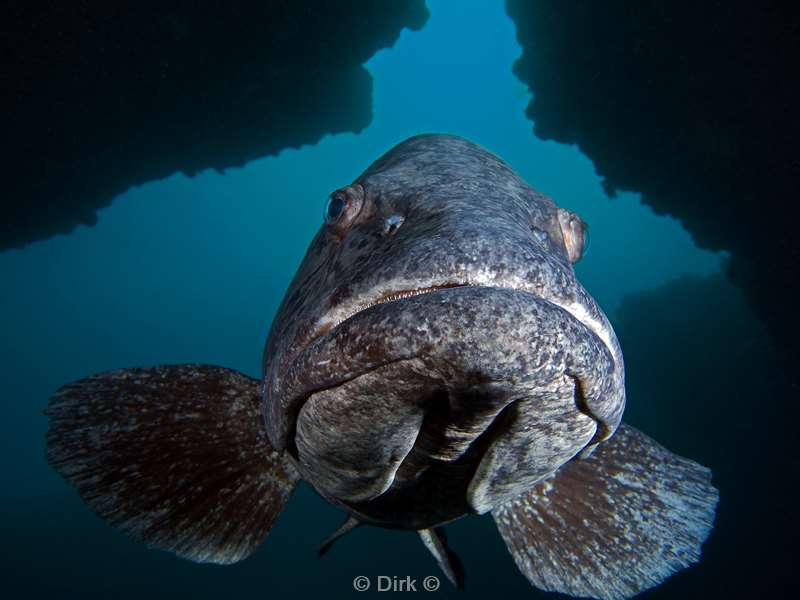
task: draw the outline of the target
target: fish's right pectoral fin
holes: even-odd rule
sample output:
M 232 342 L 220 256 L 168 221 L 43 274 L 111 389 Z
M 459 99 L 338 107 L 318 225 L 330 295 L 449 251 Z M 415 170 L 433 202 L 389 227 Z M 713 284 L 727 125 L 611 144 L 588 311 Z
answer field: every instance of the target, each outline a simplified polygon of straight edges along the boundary
M 114 371 L 93 376 L 62 387 L 51 399 L 46 413 L 50 420 L 46 453 L 47 461 L 74 487 L 95 513 L 138 541 L 194 561 L 226 564 L 242 560 L 256 549 L 287 502 L 300 477 L 283 453 L 275 451 L 267 441 L 260 409 L 259 381 L 228 369 L 203 365 L 177 365 Z
M 622 424 L 612 438 L 602 444 L 587 458 L 570 460 L 549 479 L 492 511 L 498 529 L 521 572 L 536 588 L 577 596 L 612 600 L 629 598 L 664 581 L 667 577 L 699 560 L 702 545 L 712 529 L 718 492 L 711 484 L 711 472 L 701 465 L 672 453 L 632 427 Z

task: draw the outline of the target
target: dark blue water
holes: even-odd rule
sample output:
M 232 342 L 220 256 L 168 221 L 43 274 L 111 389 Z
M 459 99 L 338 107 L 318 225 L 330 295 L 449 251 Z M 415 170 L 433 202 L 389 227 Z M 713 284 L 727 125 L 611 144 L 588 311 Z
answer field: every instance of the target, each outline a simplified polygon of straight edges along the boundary
M 0 343 L 2 510 L 3 586 L 19 597 L 215 598 L 225 593 L 253 598 L 353 596 L 352 581 L 355 575 L 423 576 L 439 572 L 414 534 L 363 528 L 342 541 L 322 561 L 316 558 L 317 543 L 339 524 L 340 514 L 302 485 L 260 550 L 249 560 L 232 567 L 199 566 L 134 544 L 98 520 L 43 461 L 45 421 L 41 413 L 53 391 L 66 382 L 111 368 L 185 362 L 215 363 L 258 376 L 264 339 L 284 291 L 320 223 L 323 201 L 330 191 L 351 181 L 374 159 L 405 137 L 424 132 L 446 132 L 465 136 L 499 154 L 535 187 L 581 215 L 591 226 L 591 248 L 578 267 L 579 276 L 614 321 L 626 295 L 655 289 L 685 274 L 708 276 L 718 272 L 724 256 L 697 249 L 676 220 L 655 215 L 632 194 L 606 199 L 592 165 L 576 148 L 537 141 L 523 112 L 530 96 L 510 70 L 519 52 L 512 25 L 499 2 L 456 3 L 430 0 L 430 22 L 419 32 L 405 31 L 394 48 L 380 52 L 367 65 L 374 78 L 374 120 L 362 133 L 326 137 L 316 146 L 293 150 L 220 174 L 210 171 L 191 178 L 179 175 L 129 191 L 100 213 L 97 226 L 0 254 L 2 337 Z M 536 594 L 517 571 L 488 517 L 463 519 L 449 528 L 450 542 L 466 563 L 468 596 Z M 720 302 L 760 349 L 763 335 L 735 289 L 719 278 Z M 655 426 L 670 418 L 670 407 L 631 396 L 631 415 Z M 680 427 L 661 427 L 661 442 L 687 453 L 696 449 Z M 642 357 L 650 350 L 646 342 L 636 348 Z M 646 361 L 632 357 L 628 367 Z M 453 594 L 444 586 L 439 595 Z

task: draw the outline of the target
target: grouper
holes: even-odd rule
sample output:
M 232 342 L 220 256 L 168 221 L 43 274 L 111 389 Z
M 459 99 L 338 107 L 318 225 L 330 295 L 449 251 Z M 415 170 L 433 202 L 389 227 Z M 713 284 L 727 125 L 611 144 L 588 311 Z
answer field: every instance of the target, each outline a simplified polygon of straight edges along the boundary
M 301 478 L 346 516 L 343 524 L 323 543 L 323 551 L 348 530 L 364 525 L 416 531 L 450 580 L 461 586 L 463 572 L 443 533 L 443 525 L 467 515 L 490 513 L 516 565 L 537 589 L 608 599 L 632 597 L 700 559 L 702 545 L 712 529 L 718 496 L 707 468 L 671 452 L 621 420 L 626 402 L 623 355 L 607 316 L 577 280 L 573 265 L 584 253 L 585 222 L 533 189 L 498 157 L 472 142 L 450 135 L 420 135 L 404 141 L 373 163 L 360 177 L 327 197 L 323 222 L 284 297 L 267 339 L 260 380 L 220 366 L 188 364 L 114 370 L 64 385 L 49 401 L 46 459 L 78 492 L 96 514 L 137 540 L 194 561 L 226 564 L 243 560 L 257 549 Z

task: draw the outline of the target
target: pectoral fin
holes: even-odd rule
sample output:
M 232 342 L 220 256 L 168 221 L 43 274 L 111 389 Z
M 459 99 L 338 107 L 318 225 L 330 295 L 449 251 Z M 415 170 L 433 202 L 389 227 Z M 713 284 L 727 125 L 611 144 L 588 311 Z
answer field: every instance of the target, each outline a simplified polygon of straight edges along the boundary
M 451 583 L 459 590 L 463 589 L 464 579 L 464 571 L 460 560 L 456 554 L 448 547 L 446 536 L 442 527 L 418 530 L 420 537 L 424 544 L 435 558 L 442 571 Z
M 673 573 L 699 561 L 703 543 L 712 529 L 718 492 L 711 484 L 711 472 L 701 465 L 672 453 L 632 427 L 622 424 L 612 438 L 598 446 L 590 457 L 573 460 L 562 467 L 550 478 L 496 509 L 492 513 L 501 534 L 518 567 L 535 587 L 576 596 L 609 599 L 628 598 L 660 583 Z
M 322 557 L 327 553 L 336 541 L 351 531 L 362 525 L 361 521 L 351 515 L 348 515 L 340 526 L 322 542 L 318 550 L 318 556 Z
M 273 450 L 266 439 L 260 408 L 259 382 L 236 371 L 198 364 L 111 371 L 66 385 L 52 397 L 46 413 L 51 422 L 47 437 L 47 461 L 74 487 L 95 513 L 138 541 L 198 562 L 233 563 L 251 554 L 262 541 L 300 478 L 284 455 Z

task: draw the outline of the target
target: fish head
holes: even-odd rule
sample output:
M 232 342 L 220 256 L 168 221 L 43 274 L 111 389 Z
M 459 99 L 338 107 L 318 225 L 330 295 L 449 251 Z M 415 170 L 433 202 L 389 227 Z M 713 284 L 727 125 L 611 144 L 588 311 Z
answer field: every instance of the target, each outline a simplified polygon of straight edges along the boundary
M 568 460 L 610 436 L 619 423 L 625 401 L 622 353 L 606 316 L 577 280 L 572 264 L 582 256 L 586 224 L 575 214 L 559 207 L 532 188 L 498 157 L 465 139 L 447 135 L 423 135 L 402 142 L 370 166 L 355 182 L 332 192 L 325 205 L 323 222 L 286 294 L 270 332 L 265 351 L 263 388 L 267 433 L 274 448 L 287 450 L 306 479 L 326 498 L 366 520 L 413 529 L 444 522 L 470 512 L 484 512 L 546 478 Z

